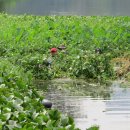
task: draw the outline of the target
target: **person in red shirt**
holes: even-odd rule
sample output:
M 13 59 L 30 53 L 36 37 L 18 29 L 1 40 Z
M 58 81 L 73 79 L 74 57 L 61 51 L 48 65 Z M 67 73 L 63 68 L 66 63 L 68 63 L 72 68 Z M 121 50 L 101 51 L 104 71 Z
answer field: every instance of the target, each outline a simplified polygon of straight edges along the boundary
M 44 65 L 50 68 L 53 61 L 53 56 L 54 58 L 57 54 L 57 50 L 59 49 L 55 48 L 51 48 L 50 50 L 50 54 L 47 59 L 46 58 L 43 62 Z
M 57 48 L 55 48 L 55 47 L 50 49 L 50 56 L 45 60 L 44 61 L 44 65 L 48 66 L 50 68 L 52 64 L 53 60 L 54 62 L 55 56 L 56 58 L 58 54 L 58 50 L 63 53 L 66 53 L 65 49 L 67 48 L 63 45 L 62 45 Z

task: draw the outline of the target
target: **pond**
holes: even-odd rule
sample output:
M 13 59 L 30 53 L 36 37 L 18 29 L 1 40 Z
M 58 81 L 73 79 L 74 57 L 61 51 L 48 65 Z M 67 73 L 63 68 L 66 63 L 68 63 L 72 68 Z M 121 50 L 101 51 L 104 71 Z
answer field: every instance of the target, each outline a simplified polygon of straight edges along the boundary
M 96 84 L 88 84 L 87 82 L 80 80 L 53 80 L 55 81 L 47 82 L 48 83 L 39 82 L 38 88 L 41 89 L 46 89 L 46 90 L 45 94 L 47 99 L 51 100 L 53 104 L 53 108 L 56 108 L 62 112 L 70 115 L 75 118 L 74 119 L 76 124 L 76 126 L 82 130 L 87 130 L 85 129 L 93 125 L 98 125 L 100 126 L 100 130 L 130 130 L 130 88 L 125 88 L 121 87 L 121 84 L 117 81 L 113 82 L 111 85 L 107 86 L 103 86 L 99 84 L 95 85 Z
M 114 16 L 121 15 L 130 15 L 130 10 L 129 6 L 130 4 L 130 0 L 0 0 L 0 12 L 5 12 L 11 14 L 24 14 L 43 15 L 90 15 L 110 15 Z

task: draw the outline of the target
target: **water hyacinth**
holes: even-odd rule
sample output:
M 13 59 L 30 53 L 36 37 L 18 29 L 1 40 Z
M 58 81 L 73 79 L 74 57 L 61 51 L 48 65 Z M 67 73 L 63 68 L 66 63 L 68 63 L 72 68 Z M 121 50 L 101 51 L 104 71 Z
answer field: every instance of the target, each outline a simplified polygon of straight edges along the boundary
M 14 76 L 18 77 L 18 75 L 20 79 L 23 78 L 24 81 L 24 77 L 21 77 L 17 74 L 16 76 L 17 69 L 16 69 L 10 74 L 12 75 L 9 75 L 10 70 L 6 71 L 6 77 L 3 77 L 3 75 L 0 76 L 4 78 L 0 84 L 0 103 L 1 101 L 0 108 L 0 128 L 3 130 L 7 130 L 26 129 L 38 129 L 36 130 L 47 129 L 45 130 L 56 128 L 54 129 L 61 130 L 61 129 L 68 130 L 77 130 L 75 127 L 73 119 L 67 116 L 63 115 L 57 110 L 54 109 L 50 110 L 45 109 L 41 102 L 43 98 L 43 97 L 40 96 L 37 91 L 33 86 L 27 87 L 29 88 L 25 87 L 18 86 L 17 81 L 17 80 L 12 81 L 15 82 L 17 83 L 10 84 L 5 82 L 11 82 L 11 81 L 7 81 L 8 79 L 8 74 L 10 77 L 11 78 L 15 78 Z M 3 72 L 2 68 L 0 73 Z M 5 66 L 7 67 L 6 69 L 9 67 Z M 28 85 L 30 83 L 29 81 Z M 64 119 L 61 118 L 64 117 Z
M 62 77 L 77 77 L 84 76 L 89 79 L 90 78 L 94 78 L 98 80 L 100 79 L 105 79 L 109 78 L 114 77 L 112 68 L 110 64 L 110 60 L 114 57 L 121 55 L 125 52 L 130 48 L 129 39 L 129 21 L 130 21 L 129 17 L 123 16 L 125 17 L 112 17 L 106 16 L 102 17 L 98 16 L 97 17 L 91 16 L 93 17 L 73 16 L 43 16 L 45 17 L 37 16 L 29 16 L 25 15 L 21 16 L 9 16 L 5 14 L 1 14 L 0 17 L 3 24 L 0 27 L 0 41 L 1 45 L 0 48 L 0 52 L 2 57 L 7 57 L 10 61 L 23 67 L 26 71 L 31 70 L 35 78 L 44 79 L 50 79 Z M 59 48 L 57 57 L 52 64 L 52 69 L 48 69 L 45 65 L 43 61 L 48 58 L 50 48 L 59 47 L 64 44 L 67 54 L 61 53 L 61 50 Z M 101 64 L 97 66 L 94 65 L 92 60 L 88 60 L 93 56 L 95 56 L 95 60 L 100 60 Z M 88 62 L 92 66 L 87 65 L 87 69 L 90 69 L 90 74 L 88 71 L 84 71 Z M 100 54 L 95 53 L 98 48 L 103 52 Z M 95 71 L 99 70 L 99 75 L 95 75 Z M 104 59 L 107 59 L 107 64 L 105 64 Z M 107 72 L 103 69 L 108 67 Z M 72 67 L 74 69 L 68 69 Z

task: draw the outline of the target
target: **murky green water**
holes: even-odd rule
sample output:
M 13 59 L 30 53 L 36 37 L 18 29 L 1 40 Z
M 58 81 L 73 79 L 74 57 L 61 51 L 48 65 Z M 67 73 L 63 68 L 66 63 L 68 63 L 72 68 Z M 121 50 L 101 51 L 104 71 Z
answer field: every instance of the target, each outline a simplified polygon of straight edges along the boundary
M 130 4 L 130 0 L 0 0 L 0 11 L 3 12 L 3 11 L 8 13 L 11 14 L 24 14 L 43 15 L 83 15 L 110 15 L 114 16 L 121 15 L 130 15 L 130 10 L 129 6 Z
M 50 82 L 47 84 L 41 82 L 39 86 L 42 89 L 47 88 L 47 91 L 45 92 L 46 98 L 52 101 L 53 103 L 53 108 L 57 108 L 58 109 L 64 113 L 66 113 L 74 117 L 76 124 L 77 127 L 81 128 L 81 130 L 85 130 L 85 128 L 87 128 L 93 125 L 98 125 L 100 126 L 100 130 L 130 130 L 130 88 L 121 88 L 119 82 L 113 82 L 112 85 L 108 86 L 107 87 L 93 84 L 88 84 L 87 82 L 83 81 L 59 80 L 55 80 L 57 81 Z

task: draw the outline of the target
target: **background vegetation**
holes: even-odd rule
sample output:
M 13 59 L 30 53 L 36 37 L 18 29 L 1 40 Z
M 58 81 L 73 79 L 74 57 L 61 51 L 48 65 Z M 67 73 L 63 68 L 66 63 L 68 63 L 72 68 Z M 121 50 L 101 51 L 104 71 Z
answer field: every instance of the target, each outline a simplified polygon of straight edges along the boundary
M 45 79 L 49 79 L 63 77 L 84 77 L 88 79 L 93 78 L 91 79 L 101 80 L 114 77 L 113 69 L 110 63 L 111 59 L 116 57 L 122 56 L 127 53 L 130 47 L 130 27 L 130 17 L 101 17 L 95 16 L 91 17 L 73 16 L 47 16 L 43 17 L 37 16 L 26 16 L 28 15 L 20 16 L 9 16 L 5 14 L 1 14 L 0 17 L 0 56 L 9 60 L 13 64 L 23 67 L 25 71 L 31 70 L 35 78 Z M 62 44 L 63 44 L 68 48 L 66 49 L 67 55 L 59 51 L 58 56 L 54 59 L 54 63 L 50 69 L 44 65 L 43 61 L 47 59 L 50 52 L 50 48 L 57 47 Z M 100 48 L 101 54 L 95 53 L 95 49 Z

